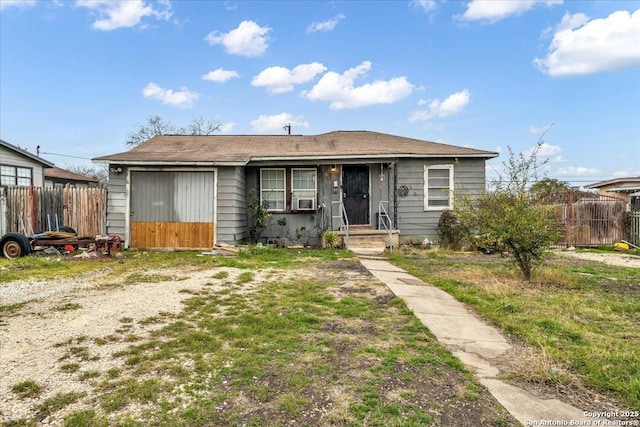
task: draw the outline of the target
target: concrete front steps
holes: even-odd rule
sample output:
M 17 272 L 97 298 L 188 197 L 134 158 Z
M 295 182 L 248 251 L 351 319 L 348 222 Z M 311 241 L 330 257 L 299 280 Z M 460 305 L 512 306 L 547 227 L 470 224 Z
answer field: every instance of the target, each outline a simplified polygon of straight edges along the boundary
M 375 230 L 370 227 L 354 226 L 349 226 L 348 237 L 346 231 L 342 230 L 338 232 L 339 243 L 356 254 L 374 256 L 383 254 L 386 248 L 390 246 L 398 247 L 399 238 L 399 230 L 391 230 L 391 244 L 389 238 L 389 234 L 387 230 Z

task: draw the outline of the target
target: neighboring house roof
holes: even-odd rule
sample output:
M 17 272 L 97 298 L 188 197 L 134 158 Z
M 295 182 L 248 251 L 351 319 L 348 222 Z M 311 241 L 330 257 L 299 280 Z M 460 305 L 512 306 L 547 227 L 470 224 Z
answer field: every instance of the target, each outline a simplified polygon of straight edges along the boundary
M 132 164 L 149 163 L 173 163 L 227 165 L 245 165 L 250 162 L 281 160 L 313 160 L 317 159 L 334 160 L 369 158 L 410 157 L 465 157 L 488 158 L 496 157 L 498 153 L 367 131 L 336 131 L 317 135 L 214 135 L 202 136 L 180 135 L 158 135 L 125 152 L 94 158 L 97 162 Z
M 70 181 L 87 182 L 94 183 L 99 181 L 97 179 L 78 174 L 58 167 L 53 167 L 45 170 L 45 178 L 50 179 Z
M 584 188 L 589 189 L 600 189 L 598 188 L 614 185 L 617 187 L 610 189 L 606 189 L 606 191 L 615 192 L 626 191 L 626 187 L 633 187 L 628 190 L 633 190 L 640 186 L 640 177 L 628 177 L 624 178 L 618 178 L 599 182 L 585 186 Z
M 1 139 L 0 140 L 0 145 L 8 149 L 24 156 L 32 160 L 41 164 L 46 168 L 54 167 L 54 164 L 27 151 L 11 144 Z

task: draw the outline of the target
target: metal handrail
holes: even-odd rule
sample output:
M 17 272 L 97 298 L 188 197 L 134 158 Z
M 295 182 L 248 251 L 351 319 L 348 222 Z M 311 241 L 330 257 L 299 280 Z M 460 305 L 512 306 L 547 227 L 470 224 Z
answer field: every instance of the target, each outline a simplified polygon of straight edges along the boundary
M 388 214 L 387 210 L 384 205 L 390 203 L 387 201 L 380 201 L 379 203 L 378 226 L 378 230 L 383 228 L 387 231 L 389 240 L 389 247 L 391 251 L 393 247 L 392 236 L 392 232 L 393 224 L 391 224 L 391 219 Z M 385 218 L 390 222 L 387 226 L 387 221 Z
M 342 201 L 332 201 L 332 204 L 339 204 L 338 208 L 340 213 L 339 217 L 340 219 L 340 224 L 339 228 L 344 229 L 345 233 L 344 243 L 346 250 L 350 246 L 348 245 L 349 235 L 349 222 L 346 210 Z M 337 216 L 332 216 L 332 218 L 337 218 Z M 332 211 L 333 214 L 333 208 Z

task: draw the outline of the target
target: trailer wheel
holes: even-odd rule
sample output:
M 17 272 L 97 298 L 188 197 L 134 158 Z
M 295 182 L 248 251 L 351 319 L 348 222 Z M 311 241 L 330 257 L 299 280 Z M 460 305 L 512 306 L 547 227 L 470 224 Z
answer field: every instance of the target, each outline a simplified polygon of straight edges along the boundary
M 29 241 L 26 236 L 18 233 L 6 233 L 0 241 L 0 249 L 4 257 L 8 259 L 13 259 L 28 255 L 30 253 L 31 249 Z

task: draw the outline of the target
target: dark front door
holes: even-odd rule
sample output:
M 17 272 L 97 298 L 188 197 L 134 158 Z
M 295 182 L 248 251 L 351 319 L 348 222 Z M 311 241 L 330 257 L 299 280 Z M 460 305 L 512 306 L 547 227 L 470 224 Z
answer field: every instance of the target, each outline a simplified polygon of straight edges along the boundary
M 369 170 L 368 166 L 343 166 L 342 171 L 343 201 L 349 222 L 352 225 L 370 224 L 369 207 Z

